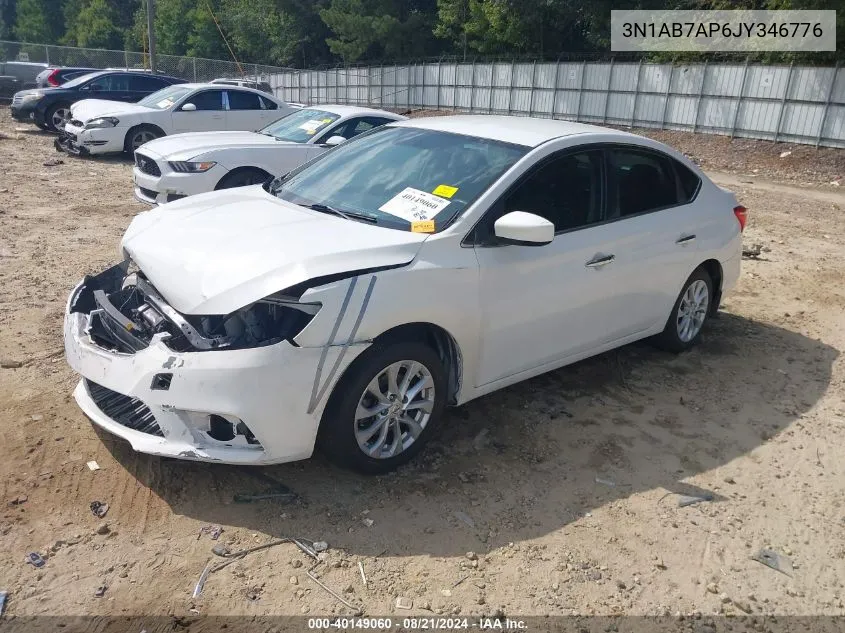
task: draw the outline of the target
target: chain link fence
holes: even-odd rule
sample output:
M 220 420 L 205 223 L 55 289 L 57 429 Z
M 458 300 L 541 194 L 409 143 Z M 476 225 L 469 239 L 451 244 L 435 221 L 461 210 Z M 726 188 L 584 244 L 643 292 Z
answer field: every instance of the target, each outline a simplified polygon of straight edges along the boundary
M 120 68 L 144 70 L 150 70 L 149 54 L 142 52 L 123 51 L 70 47 L 0 40 L 0 61 L 22 61 L 46 64 L 56 66 L 74 66 L 98 68 Z M 156 72 L 198 82 L 221 78 L 255 78 L 259 81 L 266 81 L 271 74 L 277 74 L 292 70 L 281 67 L 202 58 L 166 55 L 156 55 Z

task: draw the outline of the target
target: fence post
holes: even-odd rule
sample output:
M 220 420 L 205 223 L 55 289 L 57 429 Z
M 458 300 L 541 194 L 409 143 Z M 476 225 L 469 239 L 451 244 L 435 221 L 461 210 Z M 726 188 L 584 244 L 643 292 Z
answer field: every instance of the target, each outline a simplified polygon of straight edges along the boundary
M 549 115 L 552 119 L 556 118 L 556 103 L 559 90 L 560 68 L 561 68 L 560 59 L 560 55 L 556 62 L 555 74 L 553 90 L 552 101 L 550 109 Z
M 661 118 L 661 130 L 665 129 L 666 115 L 668 107 L 668 103 L 671 95 L 671 90 L 674 68 L 674 62 L 672 62 L 670 66 L 670 70 L 666 89 L 663 107 Z
M 128 51 L 124 51 L 125 63 L 125 68 L 129 69 Z M 147 58 L 143 57 L 141 58 L 144 59 L 144 67 L 146 67 L 146 59 Z
M 816 149 L 820 146 L 831 103 L 833 92 L 838 74 L 841 64 L 841 60 L 838 60 L 833 70 L 830 84 L 828 88 L 825 107 L 815 145 Z
M 774 142 L 778 143 L 779 139 L 780 129 L 785 108 L 785 104 L 788 97 L 792 76 L 794 62 L 791 60 L 788 72 L 786 85 L 781 103 L 776 126 Z
M 576 113 L 576 122 L 580 122 L 580 114 L 581 110 L 582 98 L 584 90 L 585 77 L 586 71 L 586 60 L 583 60 L 581 66 L 581 74 L 579 84 L 578 99 Z
M 515 61 L 516 60 L 512 59 L 510 70 L 510 75 L 508 95 L 508 103 L 507 112 L 509 116 L 513 110 L 511 108 L 513 91 L 514 71 Z
M 441 62 L 438 58 L 437 67 L 436 95 L 436 110 L 439 111 L 440 109 L 440 97 L 441 75 Z
M 708 65 L 708 60 L 705 59 L 703 67 L 702 78 L 700 85 L 696 103 L 696 110 L 693 128 L 693 133 L 697 132 L 697 128 L 700 112 L 700 106 L 703 99 L 703 93 L 706 80 L 707 71 Z
M 379 67 L 380 72 L 379 79 L 379 91 L 380 107 L 384 107 L 384 67 L 381 63 Z
M 642 66 L 643 65 L 642 58 L 640 58 L 638 66 L 636 79 L 635 81 L 633 106 L 632 110 L 630 127 L 634 129 L 635 125 L 636 109 L 638 100 L 639 90 L 639 86 L 641 74 Z
M 735 135 L 738 118 L 741 107 L 745 89 L 749 63 L 749 58 L 746 56 L 743 72 L 740 91 L 738 98 L 731 129 L 730 138 L 733 139 Z
M 533 110 L 535 93 L 536 75 L 536 67 L 537 63 L 535 58 L 532 65 L 531 88 L 529 106 L 529 117 L 533 116 Z
M 611 57 L 609 70 L 608 77 L 606 93 L 606 98 L 604 106 L 604 110 L 602 122 L 606 124 L 609 102 L 611 94 L 612 81 L 612 77 L 614 65 L 614 59 L 615 58 Z
M 45 50 L 45 54 L 46 62 L 49 66 L 50 63 L 49 48 L 48 44 L 44 46 Z
M 492 114 L 493 108 L 492 110 L 495 79 L 495 61 L 491 61 L 490 64 L 491 75 L 490 82 L 490 90 L 488 98 L 488 114 Z
M 453 90 L 453 111 L 457 111 L 458 81 L 458 75 L 459 63 L 457 60 L 453 62 L 454 71 Z
M 475 74 L 476 60 L 474 56 L 473 58 L 471 69 L 470 100 L 469 108 L 469 112 L 474 112 L 474 102 L 475 80 Z
M 196 58 L 194 57 L 192 58 L 193 74 L 193 81 L 195 82 L 197 81 L 196 62 Z

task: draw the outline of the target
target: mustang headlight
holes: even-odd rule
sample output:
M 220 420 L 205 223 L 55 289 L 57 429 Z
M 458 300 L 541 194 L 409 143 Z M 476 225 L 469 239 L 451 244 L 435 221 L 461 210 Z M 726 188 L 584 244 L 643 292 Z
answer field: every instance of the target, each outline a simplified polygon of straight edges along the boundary
M 22 100 L 25 103 L 38 101 L 44 97 L 44 92 L 40 91 L 35 92 L 23 95 Z
M 212 161 L 202 162 L 176 161 L 169 161 L 170 168 L 174 171 L 182 173 L 200 173 L 208 171 L 218 163 Z
M 114 127 L 119 123 L 119 119 L 112 117 L 100 117 L 93 119 L 89 120 L 85 125 L 85 129 L 108 128 Z

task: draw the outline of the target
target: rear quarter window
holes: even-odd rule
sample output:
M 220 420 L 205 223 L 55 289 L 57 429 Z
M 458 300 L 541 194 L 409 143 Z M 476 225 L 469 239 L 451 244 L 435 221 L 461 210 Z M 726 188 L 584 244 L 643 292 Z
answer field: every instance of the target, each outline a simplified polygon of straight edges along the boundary
M 701 179 L 691 170 L 680 162 L 673 160 L 674 166 L 681 190 L 682 196 L 682 203 L 687 203 L 692 201 L 696 196 L 699 190 L 701 183 Z

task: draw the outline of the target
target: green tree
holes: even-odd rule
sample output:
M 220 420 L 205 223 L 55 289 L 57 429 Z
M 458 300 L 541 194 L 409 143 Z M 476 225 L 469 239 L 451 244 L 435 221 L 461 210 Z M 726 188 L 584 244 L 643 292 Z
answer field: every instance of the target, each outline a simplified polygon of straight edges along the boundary
M 320 11 L 320 16 L 334 35 L 326 40 L 330 50 L 348 63 L 364 59 L 401 59 L 428 54 L 432 49 L 435 6 L 433 2 L 418 2 L 398 0 L 332 0 L 328 7 Z
M 16 5 L 12 2 L 15 18 L 14 34 L 18 40 L 36 43 L 55 43 L 63 32 L 64 24 L 63 14 L 61 10 L 61 0 L 18 0 Z
M 78 12 L 68 33 L 68 39 L 72 39 L 79 47 L 118 49 L 123 48 L 124 33 L 116 23 L 116 13 L 112 6 L 105 0 L 87 0 Z

